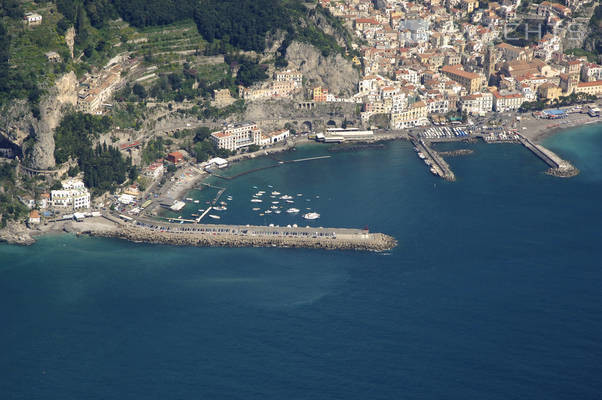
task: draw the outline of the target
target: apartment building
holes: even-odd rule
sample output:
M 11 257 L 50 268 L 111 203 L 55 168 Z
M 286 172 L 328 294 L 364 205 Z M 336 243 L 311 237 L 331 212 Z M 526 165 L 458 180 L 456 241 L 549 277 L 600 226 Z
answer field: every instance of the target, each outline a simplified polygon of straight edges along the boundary
M 241 123 L 228 125 L 220 131 L 211 133 L 210 138 L 218 147 L 232 151 L 235 151 L 243 147 L 249 146 L 253 144 L 260 145 L 261 143 L 261 132 L 255 123 L 249 122 L 245 122 Z

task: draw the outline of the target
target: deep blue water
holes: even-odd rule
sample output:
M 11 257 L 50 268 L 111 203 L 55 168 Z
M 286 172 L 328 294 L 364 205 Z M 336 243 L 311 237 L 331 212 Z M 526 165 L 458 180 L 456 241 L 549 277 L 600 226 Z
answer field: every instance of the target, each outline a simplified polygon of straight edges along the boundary
M 449 159 L 459 181 L 449 184 L 433 177 L 406 142 L 395 142 L 380 150 L 335 154 L 332 159 L 282 166 L 225 182 L 214 178 L 215 184 L 226 184 L 233 199 L 220 222 L 253 223 L 305 223 L 302 219 L 285 214 L 260 217 L 249 201 L 254 185 L 312 199 L 306 206 L 323 214 L 313 225 L 364 227 L 394 235 L 400 242 L 396 249 L 386 254 L 284 249 L 209 249 L 143 245 L 114 240 L 52 235 L 27 248 L 0 244 L 0 399 L 394 399 L 599 399 L 602 392 L 602 250 L 600 241 L 602 186 L 602 129 L 592 127 L 555 136 L 546 144 L 574 162 L 583 173 L 569 180 L 545 176 L 546 166 L 521 146 L 474 144 L 472 156 Z M 311 147 L 280 156 L 290 159 L 313 154 L 327 154 L 322 147 Z M 272 162 L 264 159 L 234 166 L 224 174 Z

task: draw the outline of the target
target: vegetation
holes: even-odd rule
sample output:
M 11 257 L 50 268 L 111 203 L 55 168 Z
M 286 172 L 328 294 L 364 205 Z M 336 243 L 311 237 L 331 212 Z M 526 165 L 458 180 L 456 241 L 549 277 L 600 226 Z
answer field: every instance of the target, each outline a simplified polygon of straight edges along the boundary
M 150 140 L 143 149 L 141 157 L 144 164 L 149 164 L 157 160 L 164 157 L 166 150 L 164 141 L 162 137 L 158 137 Z
M 117 148 L 105 144 L 93 146 L 94 139 L 98 139 L 99 135 L 108 131 L 111 126 L 111 119 L 106 116 L 98 116 L 80 113 L 73 113 L 65 116 L 55 131 L 55 157 L 57 162 L 62 163 L 72 159 L 77 159 L 78 167 L 84 174 L 84 184 L 98 192 L 114 189 L 115 185 L 124 182 L 128 174 L 136 175 L 131 170 L 131 159 L 125 160 Z
M 570 95 L 561 97 L 550 102 L 540 100 L 533 102 L 524 102 L 518 111 L 522 112 L 541 111 L 541 110 L 552 107 L 561 107 L 568 106 L 576 104 L 581 104 L 591 102 L 596 100 L 596 96 L 583 93 L 573 93 Z
M 27 208 L 18 198 L 16 194 L 16 169 L 17 163 L 14 161 L 10 163 L 0 163 L 0 228 L 4 228 L 9 220 L 18 220 L 25 217 L 27 214 Z

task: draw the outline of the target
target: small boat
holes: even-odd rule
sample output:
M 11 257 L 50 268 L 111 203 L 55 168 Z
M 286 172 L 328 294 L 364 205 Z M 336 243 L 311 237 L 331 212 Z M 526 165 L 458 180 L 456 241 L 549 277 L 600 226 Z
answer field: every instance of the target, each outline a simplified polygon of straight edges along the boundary
M 272 201 L 272 204 L 279 204 L 279 201 Z
M 257 186 L 253 186 L 254 189 L 257 189 Z
M 191 216 L 196 217 L 200 216 L 198 215 L 200 214 L 192 213 Z
M 257 203 L 261 203 L 263 201 L 260 199 L 253 198 L 252 200 L 251 198 L 251 202 Z
M 267 214 L 271 214 L 273 212 L 271 210 L 267 210 L 263 213 Z
M 303 194 L 299 193 L 296 195 L 299 197 L 303 196 Z
M 280 199 L 287 200 L 289 200 L 293 198 L 292 196 L 288 195 L 284 195 L 280 197 Z
M 201 201 L 197 200 L 192 201 L 196 204 L 197 204 Z
M 264 216 L 264 213 L 261 213 L 258 215 L 263 216 Z
M 272 208 L 270 209 L 278 209 L 278 207 L 274 205 L 270 207 Z
M 221 201 L 220 204 L 224 206 L 228 205 L 227 204 L 225 201 Z
M 273 186 L 271 185 L 267 185 L 269 188 L 273 188 Z
M 258 211 L 261 209 L 257 207 L 256 207 L 251 209 L 254 211 Z
M 186 201 L 193 201 L 193 199 L 189 197 L 185 198 Z
M 279 214 L 282 212 L 279 210 L 275 210 L 274 212 L 275 214 Z
M 198 212 L 204 212 L 204 209 L 198 209 Z
M 274 191 L 270 194 L 274 196 L 280 195 L 280 192 Z
M 215 219 L 220 219 L 221 217 L 217 215 L 209 214 L 209 217 Z
M 297 213 L 300 211 L 300 210 L 296 208 L 290 208 L 285 211 L 288 213 L 292 213 L 290 214 Z
M 221 211 L 227 210 L 227 207 L 223 206 L 216 206 L 218 207 L 213 207 L 214 210 Z
M 320 217 L 320 214 L 315 212 L 310 212 L 312 213 L 307 213 L 303 215 L 303 218 L 309 220 L 314 220 Z
M 294 203 L 294 201 L 292 200 L 286 200 L 287 203 Z

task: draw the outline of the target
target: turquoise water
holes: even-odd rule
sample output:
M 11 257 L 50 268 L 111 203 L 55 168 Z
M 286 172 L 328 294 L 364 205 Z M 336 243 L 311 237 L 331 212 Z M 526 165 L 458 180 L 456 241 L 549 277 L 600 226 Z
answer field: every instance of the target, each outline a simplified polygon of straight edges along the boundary
M 291 249 L 210 249 L 144 245 L 115 240 L 49 235 L 30 248 L 0 245 L 0 342 L 4 345 L 0 361 L 0 392 L 3 399 L 140 398 L 311 399 L 473 399 L 598 399 L 602 390 L 602 272 L 600 260 L 602 128 L 589 128 L 551 137 L 545 144 L 575 163 L 582 173 L 573 179 L 559 179 L 543 174 L 547 167 L 521 146 L 473 144 L 474 155 L 449 159 L 458 181 L 449 184 L 433 177 L 407 142 L 389 143 L 385 149 L 333 154 L 331 159 L 282 166 L 228 181 L 212 178 L 233 197 L 220 223 L 307 223 L 302 218 L 283 214 L 260 217 L 249 200 L 253 192 L 271 185 L 282 194 L 302 193 L 308 207 L 322 214 L 312 225 L 362 227 L 391 234 L 399 240 L 399 247 L 385 254 Z M 312 147 L 277 156 L 290 159 L 327 153 L 324 147 Z M 233 166 L 226 174 L 274 162 L 264 159 Z

